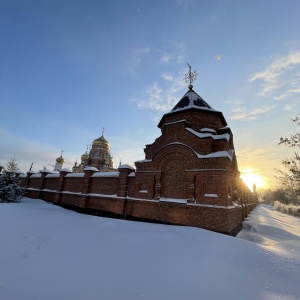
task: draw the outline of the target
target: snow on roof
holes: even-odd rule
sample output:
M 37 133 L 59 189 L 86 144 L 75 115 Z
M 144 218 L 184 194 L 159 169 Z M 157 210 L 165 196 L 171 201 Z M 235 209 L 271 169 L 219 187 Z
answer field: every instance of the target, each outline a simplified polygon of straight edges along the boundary
M 43 169 L 38 172 L 42 173 L 53 173 L 53 171 L 45 169 Z
M 200 159 L 215 158 L 224 157 L 228 157 L 231 161 L 233 156 L 234 151 L 233 149 L 229 149 L 228 152 L 224 150 L 225 151 L 220 151 L 214 152 L 204 155 L 198 153 L 193 149 L 189 146 L 185 144 L 177 142 L 172 142 L 174 143 L 170 143 L 164 146 L 163 148 L 171 145 L 181 145 L 191 149 L 197 156 Z
M 118 169 L 130 169 L 135 170 L 133 167 L 127 164 L 123 164 L 119 166 Z
M 227 133 L 222 134 L 218 135 L 214 135 L 210 133 L 200 133 L 190 128 L 186 128 L 186 130 L 190 132 L 200 138 L 205 138 L 210 137 L 215 140 L 226 139 L 228 142 L 230 138 L 230 135 Z
M 29 171 L 31 170 L 27 171 L 27 174 L 35 174 L 37 172 L 33 171 Z
M 85 173 L 70 173 L 65 176 L 66 177 L 84 177 L 85 175 Z
M 91 177 L 119 177 L 119 172 L 117 171 L 113 171 L 111 172 L 98 172 L 94 173 Z
M 42 176 L 42 174 L 38 173 L 37 174 L 33 174 L 29 177 L 32 178 L 38 178 Z
M 181 99 L 172 110 L 171 112 L 182 110 L 190 108 L 195 108 L 199 109 L 212 110 L 214 111 L 214 109 L 193 90 L 189 90 Z
M 198 154 L 197 153 L 198 158 L 213 158 L 228 157 L 231 161 L 232 159 L 232 152 L 229 153 L 230 149 L 227 153 L 227 151 L 221 151 L 213 152 L 209 154 L 204 155 Z
M 52 173 L 54 174 L 49 174 L 44 177 L 51 178 L 57 178 L 61 175 L 58 173 Z
M 167 198 L 163 198 L 163 197 L 158 200 L 161 202 L 165 202 L 178 203 L 185 204 L 187 203 L 187 199 L 183 199 Z
M 216 194 L 204 194 L 205 197 L 218 197 L 218 195 Z
M 145 160 L 140 160 L 134 162 L 136 163 L 141 163 L 152 162 L 152 159 L 143 159 Z
M 131 172 L 128 176 L 129 177 L 135 177 L 135 172 Z
M 167 123 L 164 125 L 169 125 L 183 122 L 187 122 L 187 120 L 183 119 L 176 121 Z
M 60 171 L 67 172 L 73 172 L 68 168 L 64 168 L 60 169 Z
M 108 194 L 103 194 L 93 193 L 89 193 L 88 196 L 104 197 L 115 198 L 117 197 L 117 194 L 110 194 L 112 195 Z
M 26 178 L 28 176 L 25 174 L 21 174 L 17 177 L 20 178 Z
M 18 170 L 18 171 L 15 172 L 18 174 L 26 174 L 22 171 Z
M 84 171 L 100 171 L 95 167 L 91 166 L 90 167 L 86 167 L 85 166 Z
M 216 131 L 214 129 L 208 128 L 201 128 L 200 131 L 203 132 L 211 132 L 216 134 Z

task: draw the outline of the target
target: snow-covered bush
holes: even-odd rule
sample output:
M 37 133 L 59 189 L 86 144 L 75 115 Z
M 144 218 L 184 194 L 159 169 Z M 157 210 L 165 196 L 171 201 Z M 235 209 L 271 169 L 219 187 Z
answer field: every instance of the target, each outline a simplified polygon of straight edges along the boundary
M 274 204 L 275 209 L 283 213 L 285 213 L 293 216 L 300 217 L 300 206 L 288 204 L 284 204 L 279 202 L 280 201 L 276 201 Z
M 16 177 L 14 172 L 10 172 L 6 171 L 0 177 L 0 203 L 19 202 L 24 195 L 25 191 L 24 189 L 20 187 L 20 180 Z

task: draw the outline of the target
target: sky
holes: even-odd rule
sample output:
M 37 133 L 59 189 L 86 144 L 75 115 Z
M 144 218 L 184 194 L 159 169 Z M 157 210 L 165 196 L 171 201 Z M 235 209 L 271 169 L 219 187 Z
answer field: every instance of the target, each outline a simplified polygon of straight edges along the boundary
M 134 166 L 134 161 L 143 159 L 145 145 L 153 143 L 161 133 L 157 125 L 164 113 L 168 113 L 188 90 L 184 77 L 188 70 L 187 63 L 199 74 L 194 84 L 194 90 L 216 110 L 221 111 L 233 133 L 239 169 L 243 175 L 251 173 L 261 177 L 265 187 L 274 187 L 277 183 L 274 176 L 276 168 L 281 168 L 281 161 L 293 152 L 284 146 L 277 145 L 281 136 L 288 136 L 297 130 L 291 119 L 298 115 L 300 84 L 300 20 L 299 16 L 300 2 L 296 0 L 274 1 L 213 0 L 209 1 L 183 0 L 147 1 L 41 0 L 0 0 L 0 164 L 5 165 L 10 158 L 16 157 L 23 172 L 28 171 L 32 162 L 34 171 L 54 165 L 56 159 L 64 150 L 65 167 L 72 167 L 93 141 L 101 135 L 104 127 L 104 136 L 110 144 L 115 166 L 122 162 Z

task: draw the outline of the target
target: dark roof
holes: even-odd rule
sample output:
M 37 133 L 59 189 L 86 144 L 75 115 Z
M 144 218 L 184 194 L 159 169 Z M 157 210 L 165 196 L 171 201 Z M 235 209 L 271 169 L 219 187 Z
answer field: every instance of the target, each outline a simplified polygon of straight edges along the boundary
M 175 106 L 171 111 L 171 112 L 175 111 L 180 110 L 191 108 L 196 108 L 212 110 L 214 109 L 202 98 L 193 90 L 192 89 L 187 92 Z

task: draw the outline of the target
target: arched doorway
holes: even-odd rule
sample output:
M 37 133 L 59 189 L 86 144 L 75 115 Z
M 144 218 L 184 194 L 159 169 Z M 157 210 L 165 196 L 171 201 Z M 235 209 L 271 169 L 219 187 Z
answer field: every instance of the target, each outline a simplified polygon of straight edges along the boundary
M 186 182 L 185 173 L 186 165 L 186 161 L 181 158 L 183 157 L 177 159 L 173 159 L 169 161 L 168 161 L 164 168 L 163 172 L 163 191 L 162 196 L 165 198 L 169 198 L 182 199 L 186 198 Z

